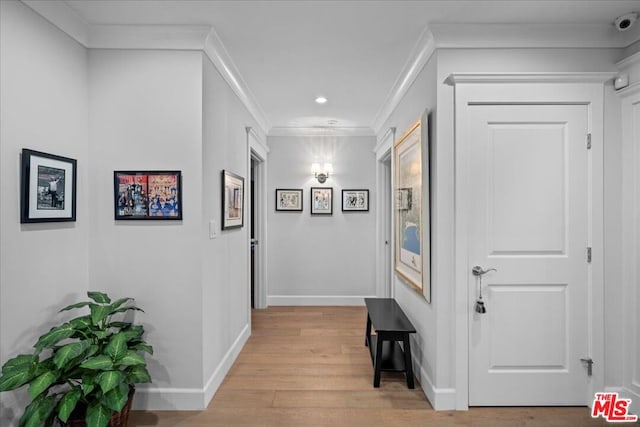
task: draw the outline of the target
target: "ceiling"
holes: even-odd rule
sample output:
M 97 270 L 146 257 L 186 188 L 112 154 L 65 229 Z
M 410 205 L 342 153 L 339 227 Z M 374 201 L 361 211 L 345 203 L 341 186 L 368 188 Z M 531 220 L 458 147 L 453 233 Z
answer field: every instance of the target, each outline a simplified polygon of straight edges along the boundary
M 107 25 L 199 25 L 213 27 L 252 98 L 264 114 L 269 130 L 331 127 L 359 129 L 372 134 L 381 112 L 406 75 L 406 71 L 428 31 L 441 46 L 447 46 L 447 39 L 459 44 L 459 34 L 467 33 L 472 44 L 474 28 L 510 30 L 512 34 L 520 34 L 519 28 L 526 28 L 528 36 L 538 37 L 540 47 L 550 42 L 554 48 L 563 45 L 558 34 L 585 34 L 577 37 L 599 47 L 625 47 L 640 38 L 640 22 L 624 34 L 616 31 L 612 23 L 616 17 L 632 11 L 640 12 L 640 0 L 544 1 L 328 1 L 283 1 L 127 0 L 58 0 L 88 27 Z M 325 105 L 318 105 L 313 101 L 320 94 L 329 99 Z M 588 47 L 573 36 L 575 47 Z M 43 1 L 24 1 L 33 8 Z

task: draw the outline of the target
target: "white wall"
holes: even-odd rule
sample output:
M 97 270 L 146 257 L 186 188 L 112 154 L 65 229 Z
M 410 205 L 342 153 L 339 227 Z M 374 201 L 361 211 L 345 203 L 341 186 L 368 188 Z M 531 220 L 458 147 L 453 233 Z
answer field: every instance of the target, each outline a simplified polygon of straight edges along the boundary
M 136 319 L 146 326 L 148 342 L 154 346 L 155 354 L 148 360 L 153 383 L 150 387 L 138 387 L 136 406 L 165 409 L 195 406 L 203 386 L 201 229 L 202 195 L 202 58 L 201 52 L 120 50 L 91 50 L 89 56 L 90 86 L 90 214 L 92 218 L 90 240 L 90 278 L 92 287 L 119 296 L 132 296 L 147 314 L 136 314 Z M 182 170 L 183 218 L 182 222 L 114 221 L 113 170 Z
M 0 130 L 1 183 L 0 234 L 0 364 L 21 352 L 30 351 L 38 336 L 67 317 L 56 312 L 62 307 L 83 297 L 88 287 L 89 186 L 88 179 L 87 50 L 18 1 L 1 1 L 0 6 Z M 23 147 L 76 159 L 78 165 L 77 218 L 75 222 L 32 224 L 20 224 L 20 153 Z M 16 425 L 28 400 L 25 389 L 15 392 L 0 394 L 0 425 Z
M 363 297 L 375 296 L 375 155 L 372 151 L 376 140 L 372 137 L 336 136 L 314 136 L 298 137 L 288 136 L 284 137 L 268 137 L 269 152 L 267 221 L 269 225 L 267 280 L 268 305 L 321 305 L 364 304 Z M 333 187 L 333 216 L 310 216 L 310 187 Z M 303 212 L 275 212 L 275 188 L 303 189 Z M 370 189 L 369 212 L 341 212 L 341 193 L 342 189 Z M 313 161 L 322 163 L 328 161 L 333 164 L 334 172 L 325 184 L 321 184 L 309 173 Z

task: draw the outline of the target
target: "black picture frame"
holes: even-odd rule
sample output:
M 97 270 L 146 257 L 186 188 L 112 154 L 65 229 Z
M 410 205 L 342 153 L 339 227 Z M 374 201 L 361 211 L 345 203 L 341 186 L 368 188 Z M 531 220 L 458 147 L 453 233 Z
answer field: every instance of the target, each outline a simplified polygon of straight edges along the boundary
M 21 210 L 20 223 L 69 222 L 76 221 L 77 160 L 65 157 L 24 148 L 21 155 L 21 181 L 20 204 Z
M 143 170 L 137 171 L 123 170 L 114 172 L 114 220 L 123 220 L 179 221 L 183 219 L 182 192 L 182 181 L 181 170 L 155 170 L 149 171 Z
M 275 189 L 275 211 L 296 212 L 303 212 L 303 189 Z
M 369 212 L 369 189 L 342 189 L 342 212 Z
M 226 230 L 244 227 L 244 178 L 241 176 L 226 170 L 222 170 L 222 186 L 221 193 L 222 199 L 221 203 L 222 209 L 222 214 L 221 229 Z
M 333 187 L 311 187 L 310 192 L 310 205 L 311 215 L 333 215 Z

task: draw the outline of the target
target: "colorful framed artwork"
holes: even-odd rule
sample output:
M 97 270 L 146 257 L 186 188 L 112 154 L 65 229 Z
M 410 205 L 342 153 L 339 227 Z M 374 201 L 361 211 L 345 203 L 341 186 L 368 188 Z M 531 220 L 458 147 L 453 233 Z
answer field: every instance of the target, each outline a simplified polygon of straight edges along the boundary
M 21 223 L 58 222 L 76 221 L 76 204 L 77 160 L 69 158 L 27 149 L 22 149 L 21 184 Z
M 333 211 L 333 187 L 311 187 L 310 195 L 311 199 L 311 215 L 332 215 Z
M 359 190 L 342 190 L 342 212 L 358 211 L 362 212 L 365 211 L 369 211 L 369 189 Z
M 224 230 L 236 228 L 240 228 L 243 226 L 244 194 L 244 178 L 236 174 L 223 170 L 222 173 L 222 222 L 221 229 Z
M 275 189 L 275 201 L 276 211 L 290 211 L 301 212 L 303 209 L 303 189 Z
M 181 171 L 114 171 L 114 201 L 115 211 L 114 216 L 115 220 L 183 220 L 182 206 Z
M 412 125 L 410 129 L 394 144 L 393 157 L 394 161 L 395 213 L 394 233 L 395 243 L 395 251 L 394 268 L 399 277 L 418 291 L 430 302 L 430 223 L 429 166 L 427 132 L 427 112 L 422 118 Z

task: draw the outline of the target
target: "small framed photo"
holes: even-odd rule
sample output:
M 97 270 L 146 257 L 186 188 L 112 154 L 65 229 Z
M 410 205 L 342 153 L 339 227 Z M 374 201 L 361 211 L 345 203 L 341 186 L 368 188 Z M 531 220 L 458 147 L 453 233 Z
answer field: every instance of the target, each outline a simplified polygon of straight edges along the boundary
M 346 212 L 353 211 L 369 211 L 369 189 L 359 190 L 348 190 L 344 189 L 346 190 L 342 190 L 342 211 Z
M 182 220 L 182 204 L 181 171 L 114 171 L 114 192 L 115 220 Z
M 332 215 L 333 211 L 333 187 L 311 187 L 311 215 Z
M 21 223 L 57 222 L 76 221 L 76 202 L 77 160 L 27 149 L 22 149 L 21 184 Z
M 221 229 L 224 230 L 236 228 L 241 228 L 243 225 L 244 187 L 244 178 L 228 171 L 222 170 L 222 220 Z
M 296 211 L 301 212 L 303 209 L 303 189 L 276 189 L 275 192 L 276 211 Z

